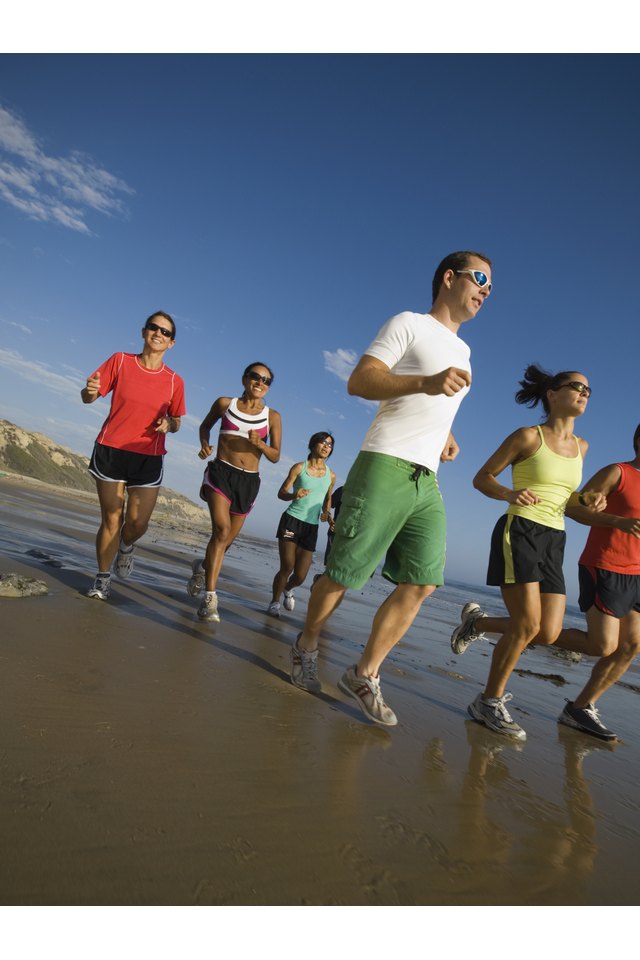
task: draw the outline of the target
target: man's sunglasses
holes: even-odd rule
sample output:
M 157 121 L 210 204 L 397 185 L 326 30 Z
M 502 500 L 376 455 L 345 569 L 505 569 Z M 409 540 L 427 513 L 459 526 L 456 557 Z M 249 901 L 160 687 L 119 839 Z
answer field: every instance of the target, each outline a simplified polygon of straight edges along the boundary
M 561 389 L 565 387 L 568 387 L 574 390 L 580 394 L 586 396 L 587 400 L 591 396 L 592 392 L 592 388 L 583 383 L 578 381 L 572 381 L 561 384 L 557 389 Z
M 151 322 L 146 324 L 145 329 L 153 332 L 157 332 L 161 333 L 164 337 L 169 339 L 173 339 L 173 331 L 164 327 L 162 327 L 155 323 Z
M 491 293 L 492 288 L 492 284 L 489 280 L 488 276 L 483 271 L 470 269 L 464 269 L 455 271 L 459 275 L 466 274 L 470 275 L 473 280 L 479 288 L 487 290 L 487 293 Z
M 254 371 L 250 371 L 247 375 L 247 377 L 257 383 L 261 382 L 269 388 L 272 383 L 272 378 L 263 376 Z

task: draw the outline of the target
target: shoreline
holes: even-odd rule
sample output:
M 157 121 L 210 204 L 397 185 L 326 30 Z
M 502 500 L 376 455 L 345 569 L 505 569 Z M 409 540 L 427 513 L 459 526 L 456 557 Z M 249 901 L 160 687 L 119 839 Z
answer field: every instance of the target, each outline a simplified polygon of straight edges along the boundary
M 103 604 L 83 596 L 93 574 L 98 502 L 0 476 L 0 573 L 19 572 L 48 582 L 48 596 L 0 600 L 3 628 L 0 649 L 4 676 L 0 829 L 4 854 L 0 869 L 0 897 L 4 904 L 143 905 L 481 905 L 636 904 L 640 890 L 635 863 L 638 838 L 638 672 L 632 670 L 603 700 L 603 714 L 622 738 L 612 747 L 556 724 L 565 697 L 572 699 L 590 667 L 535 650 L 525 653 L 512 680 L 514 713 L 529 735 L 524 746 L 497 736 L 469 720 L 465 708 L 483 686 L 491 644 L 475 643 L 463 657 L 454 657 L 447 641 L 459 614 L 464 585 L 441 589 L 385 664 L 382 689 L 401 721 L 392 731 L 372 725 L 336 688 L 338 677 L 355 659 L 377 605 L 389 586 L 379 577 L 347 596 L 325 631 L 318 668 L 323 691 L 315 697 L 290 685 L 288 652 L 305 616 L 308 588 L 297 590 L 295 611 L 277 620 L 264 613 L 278 556 L 274 545 L 247 536 L 230 550 L 220 582 L 221 624 L 200 624 L 185 589 L 190 564 L 208 538 L 208 523 L 204 531 L 155 520 L 139 547 L 132 579 L 114 583 L 113 600 Z

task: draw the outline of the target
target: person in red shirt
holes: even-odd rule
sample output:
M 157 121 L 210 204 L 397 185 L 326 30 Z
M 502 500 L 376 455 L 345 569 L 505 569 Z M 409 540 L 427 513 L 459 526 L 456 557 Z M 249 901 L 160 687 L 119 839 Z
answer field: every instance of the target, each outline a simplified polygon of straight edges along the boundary
M 595 705 L 600 696 L 623 676 L 640 649 L 640 424 L 633 436 L 634 460 L 611 464 L 603 468 L 585 485 L 582 496 L 589 492 L 605 494 L 607 501 L 606 512 L 595 513 L 583 505 L 567 506 L 566 513 L 571 518 L 592 528 L 579 561 L 580 608 L 586 615 L 587 631 L 563 630 L 557 642 L 558 647 L 582 634 L 589 652 L 600 657 L 594 667 L 589 680 L 573 702 L 568 700 L 557 721 L 604 740 L 614 740 L 617 736 L 602 723 Z
M 115 353 L 91 374 L 81 392 L 82 401 L 88 404 L 112 392 L 110 411 L 96 439 L 88 470 L 95 477 L 102 518 L 96 539 L 98 570 L 94 583 L 87 596 L 107 601 L 111 588 L 111 568 L 115 557 L 115 573 L 121 580 L 129 577 L 133 567 L 134 544 L 146 532 L 162 481 L 166 434 L 178 432 L 185 411 L 183 379 L 163 363 L 165 353 L 174 346 L 176 330 L 174 320 L 165 312 L 156 312 L 148 318 L 142 330 L 143 348 L 139 354 Z

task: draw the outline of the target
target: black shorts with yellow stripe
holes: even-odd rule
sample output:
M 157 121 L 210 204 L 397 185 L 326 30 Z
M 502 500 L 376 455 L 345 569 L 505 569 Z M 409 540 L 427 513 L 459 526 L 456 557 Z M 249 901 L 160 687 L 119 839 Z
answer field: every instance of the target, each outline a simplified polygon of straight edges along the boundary
M 566 588 L 562 569 L 566 536 L 565 531 L 555 529 L 515 515 L 505 514 L 498 521 L 493 532 L 486 584 L 497 586 L 535 582 L 539 583 L 541 593 L 566 594 Z

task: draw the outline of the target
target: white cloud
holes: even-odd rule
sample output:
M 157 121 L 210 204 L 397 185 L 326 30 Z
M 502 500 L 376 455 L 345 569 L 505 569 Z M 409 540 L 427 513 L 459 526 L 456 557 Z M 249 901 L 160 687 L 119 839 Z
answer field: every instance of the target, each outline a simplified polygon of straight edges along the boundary
M 6 325 L 11 326 L 16 328 L 22 332 L 28 334 L 32 335 L 32 330 L 27 326 L 22 324 L 15 321 L 8 321 L 0 318 L 0 322 Z
M 335 352 L 323 351 L 325 369 L 345 382 L 349 379 L 350 375 L 356 364 L 358 356 L 355 351 L 350 349 L 338 348 Z
M 107 215 L 125 215 L 127 211 L 121 198 L 121 194 L 134 194 L 134 190 L 123 181 L 97 165 L 91 157 L 78 151 L 72 151 L 67 158 L 50 156 L 43 151 L 36 137 L 20 118 L 0 105 L 0 197 L 30 219 L 55 223 L 85 234 L 91 233 L 86 221 L 87 214 L 92 211 Z
M 75 402 L 80 401 L 80 390 L 83 384 L 76 377 L 64 376 L 54 372 L 45 364 L 38 361 L 27 360 L 15 351 L 7 350 L 0 348 L 0 368 L 4 368 L 26 380 Z

